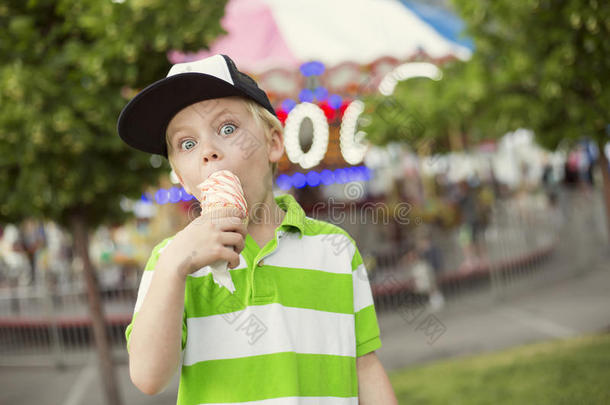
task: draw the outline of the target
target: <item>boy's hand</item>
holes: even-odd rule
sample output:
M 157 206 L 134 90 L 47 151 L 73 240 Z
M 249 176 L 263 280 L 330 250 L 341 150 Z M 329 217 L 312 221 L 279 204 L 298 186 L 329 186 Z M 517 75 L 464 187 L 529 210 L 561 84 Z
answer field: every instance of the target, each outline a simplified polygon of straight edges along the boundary
M 173 268 L 177 268 L 179 275 L 184 277 L 200 268 L 220 260 L 228 261 L 230 269 L 239 265 L 239 253 L 243 250 L 247 229 L 242 211 L 235 208 L 225 208 L 212 214 L 204 215 L 197 217 L 182 230 L 178 232 L 172 241 L 162 253 L 159 260 L 169 260 Z

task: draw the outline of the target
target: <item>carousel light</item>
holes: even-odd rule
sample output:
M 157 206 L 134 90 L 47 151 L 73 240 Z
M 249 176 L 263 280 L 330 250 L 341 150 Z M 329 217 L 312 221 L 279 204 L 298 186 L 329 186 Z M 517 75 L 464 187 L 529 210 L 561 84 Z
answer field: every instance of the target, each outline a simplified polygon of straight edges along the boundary
M 360 181 L 361 179 L 361 172 L 358 168 L 354 167 L 350 167 L 346 169 L 347 173 L 348 180 L 349 182 L 356 181 Z
M 363 161 L 368 146 L 359 141 L 365 136 L 365 133 L 361 131 L 356 132 L 358 119 L 360 115 L 364 110 L 364 102 L 355 99 L 346 109 L 343 115 L 340 131 L 340 146 L 343 157 L 349 164 L 357 164 Z
M 143 193 L 140 198 L 141 203 L 152 203 L 153 199 L 157 204 L 163 205 L 167 203 L 177 203 L 181 201 L 189 201 L 195 198 L 190 194 L 182 187 L 175 187 L 175 186 L 168 189 L 160 188 L 154 193 L 154 197 L 150 192 Z
M 412 63 L 407 63 L 400 65 L 384 76 L 378 87 L 381 94 L 388 96 L 392 94 L 398 82 L 412 78 L 419 77 L 428 78 L 434 80 L 440 80 L 442 77 L 442 72 L 434 65 L 430 63 L 420 62 L 414 62 Z
M 281 108 L 287 113 L 288 113 L 296 106 L 297 102 L 291 99 L 284 99 L 281 104 Z
M 307 62 L 302 64 L 299 69 L 303 75 L 304 76 L 308 77 L 309 76 L 317 76 L 321 75 L 324 71 L 325 69 L 324 64 L 318 61 L 310 61 L 312 62 Z
M 339 168 L 334 171 L 335 178 L 335 182 L 341 184 L 343 184 L 349 182 L 348 173 L 346 169 L 344 168 Z
M 181 195 L 181 200 L 184 201 L 189 201 L 196 197 L 188 193 L 185 189 L 181 187 L 180 189 Z
M 324 185 L 329 185 L 334 183 L 334 175 L 332 171 L 327 169 L 324 169 L 320 174 L 321 180 Z
M 333 94 L 328 97 L 328 103 L 333 109 L 337 109 L 341 107 L 342 101 L 342 97 L 336 94 Z
M 167 203 L 169 199 L 169 192 L 165 189 L 160 188 L 155 194 L 155 200 L 158 204 L 162 205 Z
M 369 181 L 371 178 L 371 170 L 365 166 L 357 166 L 356 169 L 358 170 L 360 178 L 359 176 L 359 179 L 361 181 Z
M 292 180 L 290 176 L 285 174 L 280 174 L 282 175 L 279 175 L 276 181 L 277 184 L 280 189 L 285 190 L 289 190 L 292 186 Z
M 316 100 L 321 101 L 325 101 L 328 96 L 328 91 L 325 87 L 321 86 L 318 86 L 314 91 L 314 93 Z
M 330 121 L 334 120 L 337 111 L 330 106 L 329 105 L 327 101 L 322 102 L 317 105 L 321 108 L 325 115 L 328 121 Z
M 306 89 L 301 90 L 298 97 L 301 102 L 312 102 L 314 99 L 314 94 L 311 90 L 306 88 Z
M 302 173 L 296 172 L 292 177 L 292 184 L 293 184 L 295 188 L 301 188 L 305 186 L 306 184 L 306 176 Z
M 311 187 L 315 187 L 319 185 L 321 181 L 319 173 L 315 171 L 311 171 L 306 174 L 306 177 L 307 185 Z
M 306 169 L 316 166 L 323 158 L 327 150 L 329 133 L 328 124 L 325 114 L 319 107 L 314 104 L 308 103 L 302 103 L 295 106 L 286 119 L 285 128 L 285 143 L 286 153 L 290 161 L 297 164 Z M 301 147 L 299 139 L 299 134 L 302 122 L 305 118 L 309 118 L 313 124 L 313 142 L 308 152 L 304 153 Z
M 176 203 L 182 199 L 181 191 L 180 188 L 176 187 L 171 187 L 168 192 L 169 196 L 169 202 L 174 203 Z
M 284 125 L 288 114 L 284 109 L 280 107 L 281 108 L 276 109 L 276 115 L 282 124 L 283 125 Z
M 369 181 L 371 178 L 371 170 L 365 166 L 351 166 L 353 167 L 338 168 L 333 171 L 325 169 L 320 172 L 313 170 L 305 173 L 297 172 L 291 176 L 284 174 L 280 175 L 276 180 L 277 186 L 283 190 L 288 190 L 292 187 L 298 188 L 302 188 L 306 186 L 315 187 L 322 185 L 341 184 L 353 181 Z

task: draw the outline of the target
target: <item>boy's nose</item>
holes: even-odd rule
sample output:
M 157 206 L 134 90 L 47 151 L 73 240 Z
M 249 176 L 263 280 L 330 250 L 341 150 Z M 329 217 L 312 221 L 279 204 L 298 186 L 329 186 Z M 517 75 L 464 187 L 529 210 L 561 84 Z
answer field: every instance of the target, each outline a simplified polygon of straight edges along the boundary
M 214 161 L 219 159 L 219 153 L 215 151 L 208 151 L 203 154 L 203 162 L 205 163 L 209 163 L 210 161 Z

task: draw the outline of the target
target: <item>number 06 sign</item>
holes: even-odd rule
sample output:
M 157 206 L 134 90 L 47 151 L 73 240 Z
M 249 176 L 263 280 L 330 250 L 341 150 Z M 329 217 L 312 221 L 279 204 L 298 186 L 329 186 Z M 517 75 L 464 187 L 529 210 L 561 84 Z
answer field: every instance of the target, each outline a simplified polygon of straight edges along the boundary
M 286 152 L 288 159 L 293 163 L 298 164 L 306 170 L 319 164 L 326 154 L 329 138 L 329 129 L 328 122 L 324 113 L 316 104 L 304 102 L 295 106 L 286 118 L 284 131 Z M 361 131 L 356 132 L 358 118 L 364 110 L 364 105 L 359 99 L 351 102 L 344 112 L 340 130 L 340 145 L 343 158 L 350 164 L 357 164 L 363 160 L 367 147 L 362 141 L 365 134 Z M 313 125 L 313 141 L 309 150 L 305 153 L 302 149 L 299 138 L 299 134 L 302 122 L 305 118 L 309 118 Z

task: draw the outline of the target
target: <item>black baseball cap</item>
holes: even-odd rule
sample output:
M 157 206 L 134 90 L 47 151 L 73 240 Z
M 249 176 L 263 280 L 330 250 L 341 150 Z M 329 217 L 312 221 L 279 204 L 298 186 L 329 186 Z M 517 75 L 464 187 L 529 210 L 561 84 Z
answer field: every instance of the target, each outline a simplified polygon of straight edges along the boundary
M 133 98 L 123 109 L 119 117 L 117 127 L 120 138 L 133 148 L 146 152 L 161 155 L 167 158 L 167 150 L 165 135 L 168 124 L 179 111 L 191 104 L 205 100 L 233 96 L 242 96 L 253 100 L 273 114 L 277 116 L 266 94 L 251 77 L 239 71 L 229 56 L 219 54 L 200 60 L 173 65 L 166 77 L 146 87 Z

